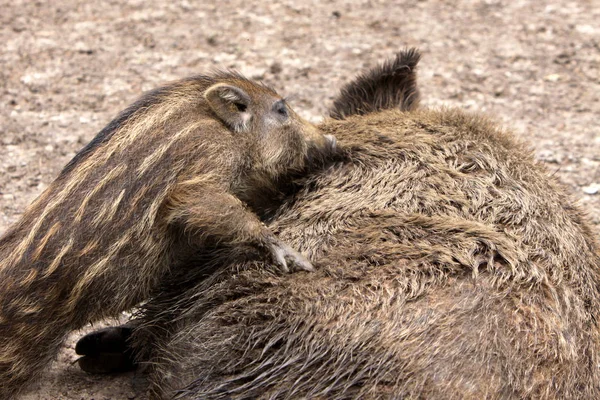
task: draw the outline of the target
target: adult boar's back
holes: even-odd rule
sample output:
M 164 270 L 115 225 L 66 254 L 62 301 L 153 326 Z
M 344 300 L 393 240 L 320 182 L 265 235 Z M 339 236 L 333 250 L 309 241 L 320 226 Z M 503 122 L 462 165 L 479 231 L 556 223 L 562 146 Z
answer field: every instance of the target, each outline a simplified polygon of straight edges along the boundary
M 511 135 L 484 119 L 454 110 L 402 112 L 392 110 L 323 123 L 321 129 L 338 137 L 345 154 L 330 169 L 307 179 L 303 190 L 279 212 L 271 228 L 284 240 L 312 257 L 319 270 L 315 273 L 278 276 L 255 265 L 232 265 L 182 293 L 178 283 L 148 304 L 143 323 L 134 336 L 134 345 L 145 350 L 153 366 L 151 380 L 155 394 L 189 399 L 320 398 L 324 399 L 371 398 L 490 399 L 533 398 L 582 399 L 600 398 L 598 315 L 599 305 L 599 247 L 583 214 L 545 168 L 535 162 L 529 150 Z

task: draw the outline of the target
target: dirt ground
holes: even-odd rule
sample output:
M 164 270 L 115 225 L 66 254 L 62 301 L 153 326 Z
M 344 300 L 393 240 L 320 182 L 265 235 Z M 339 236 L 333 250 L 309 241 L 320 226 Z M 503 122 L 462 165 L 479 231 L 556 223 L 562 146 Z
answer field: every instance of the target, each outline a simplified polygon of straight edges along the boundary
M 318 122 L 341 84 L 361 70 L 395 54 L 401 48 L 416 46 L 424 53 L 419 72 L 424 106 L 450 105 L 490 114 L 530 142 L 538 158 L 571 189 L 597 229 L 600 225 L 600 17 L 600 0 L 559 1 L 487 0 L 334 1 L 330 0 L 278 1 L 226 0 L 222 1 L 162 0 L 152 1 L 0 0 L 0 217 L 0 234 L 16 221 L 29 203 L 49 184 L 68 160 L 124 107 L 144 91 L 173 79 L 218 68 L 233 68 L 250 77 L 270 83 L 283 94 L 292 96 L 292 105 L 304 116 Z M 72 346 L 79 333 L 72 335 L 58 360 L 24 399 L 146 399 L 135 375 L 99 377 L 86 375 L 71 363 L 76 359 Z

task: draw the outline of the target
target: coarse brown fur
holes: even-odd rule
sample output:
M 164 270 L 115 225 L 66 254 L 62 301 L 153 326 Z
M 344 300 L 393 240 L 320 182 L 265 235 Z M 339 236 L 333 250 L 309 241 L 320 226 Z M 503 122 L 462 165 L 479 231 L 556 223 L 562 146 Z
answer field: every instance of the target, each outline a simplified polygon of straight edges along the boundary
M 152 303 L 138 336 L 139 347 L 154 346 L 152 382 L 157 393 L 195 399 L 310 398 L 342 399 L 349 398 L 516 399 L 530 398 L 579 399 L 600 398 L 598 313 L 600 309 L 598 245 L 582 213 L 543 167 L 535 163 L 529 151 L 512 137 L 484 119 L 453 110 L 408 112 L 390 111 L 323 124 L 322 129 L 335 134 L 346 147 L 348 160 L 308 180 L 306 190 L 280 212 L 271 228 L 285 240 L 313 257 L 319 267 L 317 273 L 279 277 L 255 267 L 234 274 L 228 269 L 164 304 Z M 167 319 L 171 336 L 158 332 Z
M 597 241 L 580 209 L 543 166 L 536 163 L 527 147 L 487 119 L 455 110 L 443 110 L 384 111 L 321 124 L 322 131 L 335 134 L 344 149 L 344 158 L 327 170 L 306 178 L 304 189 L 280 209 L 270 227 L 282 238 L 313 257 L 318 267 L 318 273 L 277 276 L 257 264 L 227 266 L 181 293 L 183 278 L 166 285 L 147 306 L 131 343 L 151 367 L 151 382 L 156 397 L 195 399 L 316 398 L 327 399 L 417 398 L 440 399 L 600 399 L 599 351 L 600 261 Z M 225 264 L 235 257 L 224 252 L 202 261 L 201 266 Z
M 168 274 L 193 265 L 188 259 L 206 248 L 243 246 L 248 259 L 271 258 L 285 270 L 288 262 L 299 269 L 312 269 L 310 263 L 275 236 L 247 206 L 261 213 L 268 211 L 279 196 L 279 186 L 309 165 L 316 164 L 331 150 L 331 141 L 287 107 L 284 100 L 270 88 L 250 81 L 235 73 L 222 72 L 207 76 L 197 76 L 177 82 L 147 94 L 113 121 L 67 165 L 60 175 L 0 240 L 0 398 L 5 399 L 14 395 L 53 358 L 67 333 L 91 321 L 115 315 L 145 299 L 153 288 Z

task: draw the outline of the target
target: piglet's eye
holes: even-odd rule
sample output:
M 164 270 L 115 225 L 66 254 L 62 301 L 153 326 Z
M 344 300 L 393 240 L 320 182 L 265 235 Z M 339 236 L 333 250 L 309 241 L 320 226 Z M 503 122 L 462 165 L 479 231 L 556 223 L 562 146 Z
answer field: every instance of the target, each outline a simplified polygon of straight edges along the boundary
M 286 104 L 281 100 L 274 104 L 273 111 L 274 111 L 278 114 L 283 117 L 288 117 L 288 112 Z

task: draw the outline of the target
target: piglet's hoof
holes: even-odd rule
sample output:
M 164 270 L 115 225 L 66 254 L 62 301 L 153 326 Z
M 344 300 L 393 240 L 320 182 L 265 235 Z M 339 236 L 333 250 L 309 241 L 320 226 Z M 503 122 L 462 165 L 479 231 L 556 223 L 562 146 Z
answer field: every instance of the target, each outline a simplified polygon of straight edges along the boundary
M 274 263 L 284 272 L 288 273 L 291 271 L 304 271 L 313 272 L 316 270 L 308 259 L 285 243 L 278 239 L 275 239 L 269 246 Z

